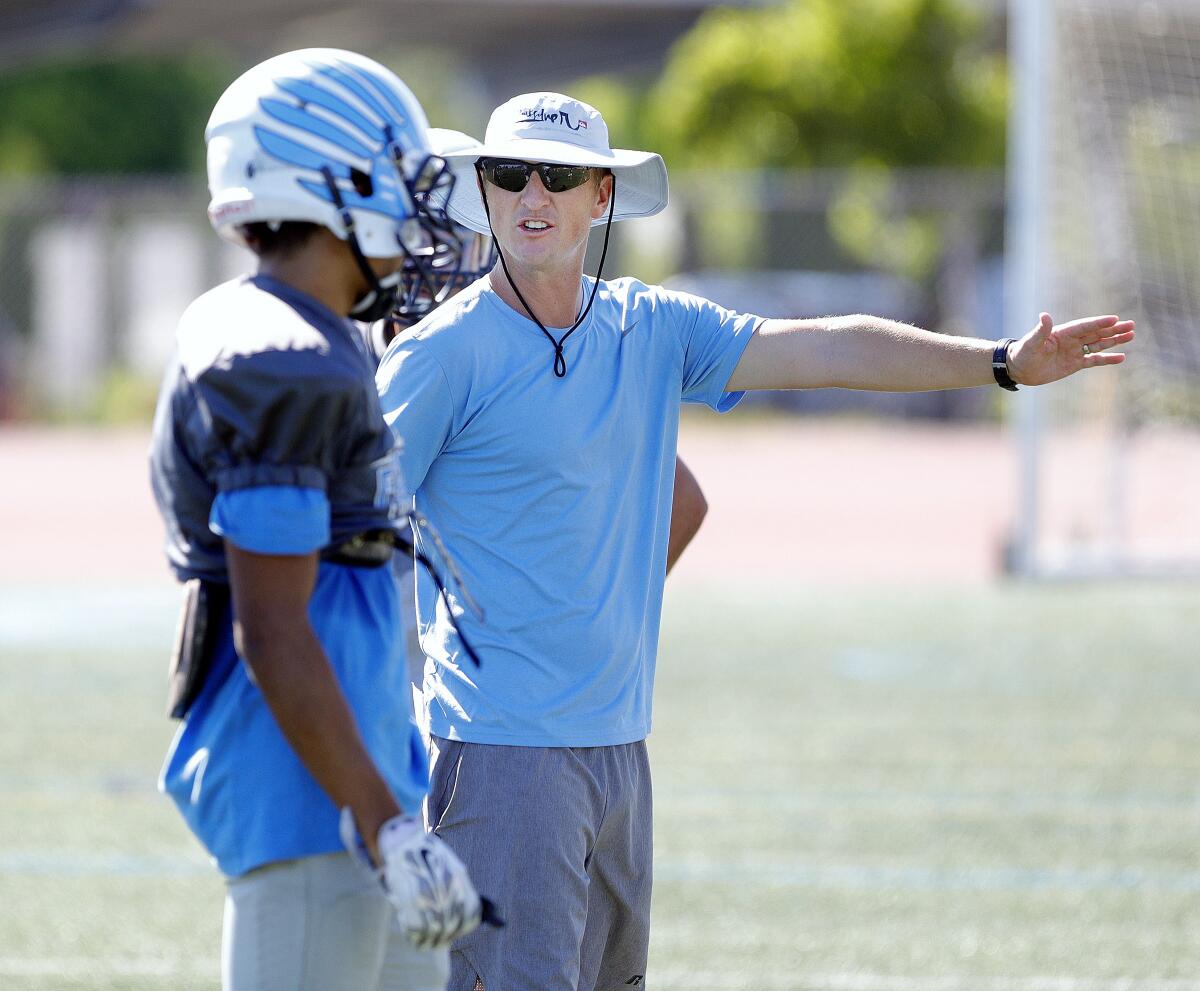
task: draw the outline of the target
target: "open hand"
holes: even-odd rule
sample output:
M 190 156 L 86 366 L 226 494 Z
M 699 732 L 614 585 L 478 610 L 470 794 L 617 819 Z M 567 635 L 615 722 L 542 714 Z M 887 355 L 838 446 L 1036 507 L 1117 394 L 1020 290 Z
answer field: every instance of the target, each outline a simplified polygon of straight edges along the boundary
M 1125 360 L 1125 354 L 1108 352 L 1110 348 L 1126 344 L 1134 338 L 1134 320 L 1122 320 L 1116 315 L 1093 316 L 1055 326 L 1050 315 L 1043 312 L 1038 325 L 1009 348 L 1009 373 L 1021 385 L 1040 385 L 1056 381 L 1083 369 L 1118 364 Z

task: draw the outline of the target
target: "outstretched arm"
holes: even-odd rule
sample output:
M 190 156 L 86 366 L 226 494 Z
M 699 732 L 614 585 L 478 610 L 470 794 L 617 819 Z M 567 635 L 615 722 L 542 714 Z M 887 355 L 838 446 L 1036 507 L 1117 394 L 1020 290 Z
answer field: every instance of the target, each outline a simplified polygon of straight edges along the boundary
M 668 545 L 667 572 L 669 573 L 685 549 L 695 536 L 707 512 L 707 502 L 696 478 L 681 459 L 677 457 L 675 467 L 675 477 Z
M 936 333 L 882 318 L 860 315 L 791 321 L 766 320 L 756 330 L 726 387 L 727 391 L 837 387 L 881 391 L 927 391 L 984 385 L 994 382 L 991 363 L 995 342 Z M 1009 348 L 1009 373 L 1019 385 L 1041 385 L 1061 379 L 1078 371 L 1123 362 L 1123 353 L 1104 353 L 1133 339 L 1134 323 L 1111 315 L 1086 318 L 1055 326 L 1048 314 L 1042 313 L 1038 325 Z

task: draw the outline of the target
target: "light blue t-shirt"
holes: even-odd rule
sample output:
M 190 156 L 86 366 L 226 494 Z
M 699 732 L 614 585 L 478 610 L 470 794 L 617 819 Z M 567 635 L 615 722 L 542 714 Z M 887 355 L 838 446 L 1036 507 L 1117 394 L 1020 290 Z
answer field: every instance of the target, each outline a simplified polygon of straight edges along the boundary
M 401 444 L 401 469 L 421 511 L 439 531 L 469 590 L 486 612 L 482 622 L 451 596 L 456 621 L 483 660 L 478 669 L 468 660 L 432 581 L 418 569 L 418 607 L 431 731 L 437 736 L 474 742 L 534 746 L 601 746 L 640 741 L 650 732 L 652 688 L 665 573 L 680 400 L 704 403 L 723 413 L 742 397 L 723 391 L 759 321 L 696 297 L 625 279 L 603 282 L 587 320 L 565 341 L 566 376 L 553 374 L 554 348 L 534 323 L 502 302 L 484 278 L 393 343 L 376 375 L 385 416 Z M 428 539 L 420 536 L 422 549 L 435 553 Z

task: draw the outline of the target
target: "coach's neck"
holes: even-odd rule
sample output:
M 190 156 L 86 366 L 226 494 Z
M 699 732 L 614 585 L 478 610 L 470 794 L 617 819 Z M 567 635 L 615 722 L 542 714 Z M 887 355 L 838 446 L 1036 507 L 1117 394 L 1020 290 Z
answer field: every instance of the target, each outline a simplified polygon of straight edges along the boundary
M 525 301 L 546 328 L 566 328 L 574 323 L 580 311 L 582 296 L 583 255 L 576 261 L 549 267 L 532 269 L 519 267 L 510 259 L 508 265 Z M 502 266 L 498 262 L 490 274 L 491 286 L 498 296 L 522 318 L 528 319 L 529 315 L 513 288 Z

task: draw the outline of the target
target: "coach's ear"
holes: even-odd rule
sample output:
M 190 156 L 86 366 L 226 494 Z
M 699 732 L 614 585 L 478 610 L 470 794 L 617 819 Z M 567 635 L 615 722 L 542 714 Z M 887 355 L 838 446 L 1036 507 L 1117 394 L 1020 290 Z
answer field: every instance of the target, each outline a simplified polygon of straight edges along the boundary
M 601 173 L 597 185 L 596 198 L 591 211 L 592 220 L 600 219 L 607 213 L 615 182 L 615 178 L 610 169 L 597 170 Z

